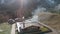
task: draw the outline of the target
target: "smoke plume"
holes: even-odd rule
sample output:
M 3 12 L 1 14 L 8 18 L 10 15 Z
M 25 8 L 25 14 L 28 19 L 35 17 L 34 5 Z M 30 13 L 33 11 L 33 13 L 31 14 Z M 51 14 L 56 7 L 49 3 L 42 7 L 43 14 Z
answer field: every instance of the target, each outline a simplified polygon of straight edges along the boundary
M 39 6 L 34 10 L 32 12 L 32 16 L 33 14 L 32 18 L 31 18 L 25 21 L 28 22 L 38 22 L 39 20 L 38 16 L 39 18 L 38 14 L 42 12 L 46 11 L 46 8 L 40 7 Z

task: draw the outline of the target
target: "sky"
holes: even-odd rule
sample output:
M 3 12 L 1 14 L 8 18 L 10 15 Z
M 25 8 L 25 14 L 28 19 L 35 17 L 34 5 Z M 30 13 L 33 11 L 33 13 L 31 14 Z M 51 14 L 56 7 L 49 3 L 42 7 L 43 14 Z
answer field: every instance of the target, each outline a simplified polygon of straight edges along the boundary
M 20 1 L 19 0 L 0 0 L 0 9 L 6 8 L 8 6 L 8 7 L 14 7 L 15 6 L 15 7 L 18 7 L 18 5 L 24 5 L 24 8 L 28 8 L 31 7 L 32 5 L 37 7 L 37 6 L 43 7 L 48 9 L 48 8 L 52 8 L 54 7 L 60 3 L 60 0 L 20 0 Z M 11 5 L 14 4 L 13 6 Z M 10 4 L 11 6 L 9 6 Z M 7 6 L 5 7 L 5 6 Z M 2 7 L 4 7 L 2 8 Z M 19 1 L 19 2 L 18 1 Z M 15 5 L 16 5 L 16 6 Z M 34 7 L 33 8 L 34 8 Z

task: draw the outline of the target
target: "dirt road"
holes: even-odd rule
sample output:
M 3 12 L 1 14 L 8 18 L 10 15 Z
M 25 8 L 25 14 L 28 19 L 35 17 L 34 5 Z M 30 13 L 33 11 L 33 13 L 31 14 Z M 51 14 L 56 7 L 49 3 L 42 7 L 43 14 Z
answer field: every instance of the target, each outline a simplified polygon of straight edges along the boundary
M 11 34 L 15 34 L 15 25 L 17 24 L 12 24 Z

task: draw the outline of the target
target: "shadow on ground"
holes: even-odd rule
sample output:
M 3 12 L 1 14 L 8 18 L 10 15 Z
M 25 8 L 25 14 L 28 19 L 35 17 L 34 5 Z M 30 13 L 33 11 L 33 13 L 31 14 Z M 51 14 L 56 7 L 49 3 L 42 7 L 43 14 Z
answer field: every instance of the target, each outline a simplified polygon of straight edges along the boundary
M 44 32 L 40 30 L 39 31 L 39 27 L 33 26 L 26 28 L 21 30 L 21 32 L 17 34 L 43 34 L 53 32 L 49 29 L 48 31 L 44 31 Z

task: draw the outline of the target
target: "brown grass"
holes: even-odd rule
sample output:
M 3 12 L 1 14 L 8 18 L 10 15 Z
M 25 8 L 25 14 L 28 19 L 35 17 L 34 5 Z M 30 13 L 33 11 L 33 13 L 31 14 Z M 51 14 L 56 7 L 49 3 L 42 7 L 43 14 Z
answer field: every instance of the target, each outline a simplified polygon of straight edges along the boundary
M 59 31 L 60 31 L 60 15 L 58 14 L 47 13 L 43 13 L 38 16 L 41 17 L 41 16 L 46 18 L 45 19 L 41 18 L 42 19 L 44 19 L 39 21 L 42 22 L 50 26 Z

